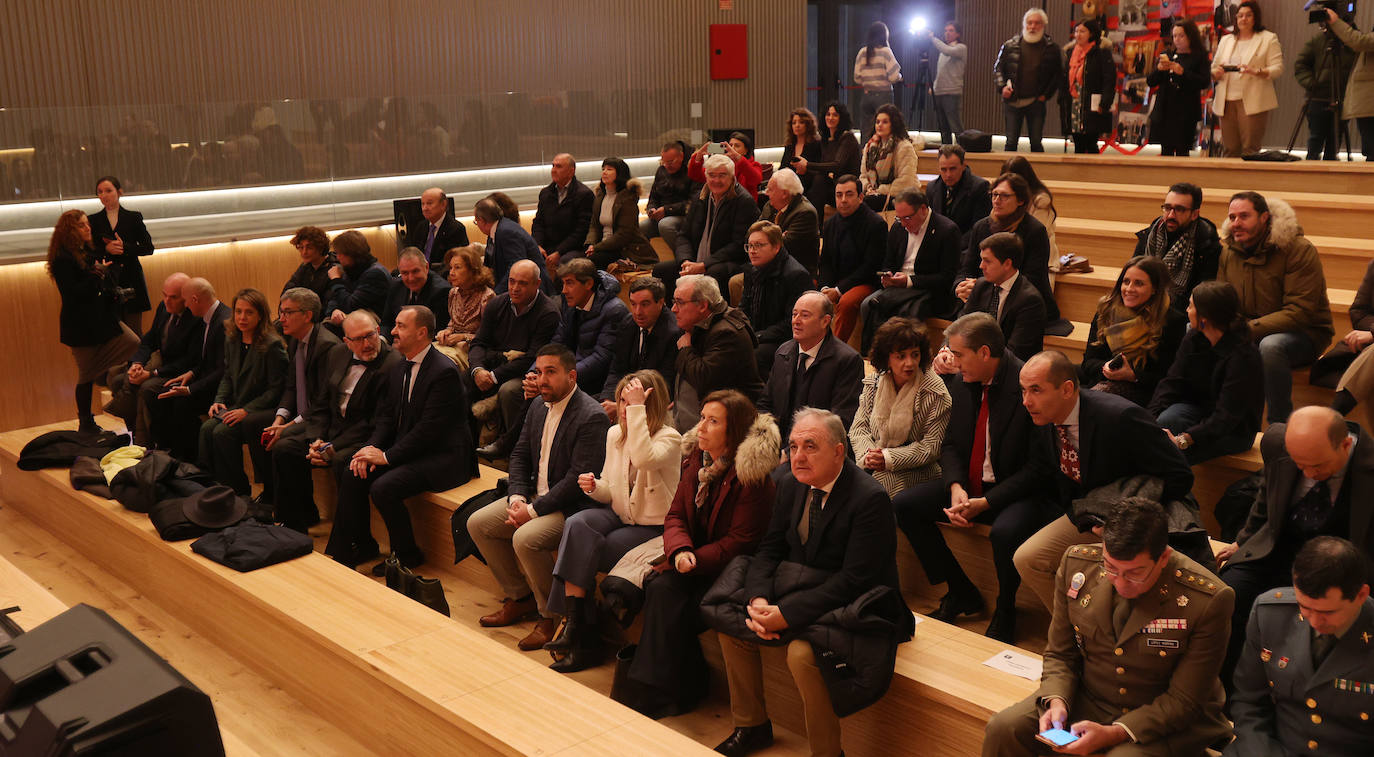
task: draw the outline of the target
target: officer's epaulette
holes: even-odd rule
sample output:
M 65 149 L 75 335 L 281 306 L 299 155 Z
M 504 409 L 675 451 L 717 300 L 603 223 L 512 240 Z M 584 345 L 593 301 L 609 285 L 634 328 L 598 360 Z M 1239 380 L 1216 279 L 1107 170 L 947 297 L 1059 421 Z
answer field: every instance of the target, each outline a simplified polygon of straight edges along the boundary
M 1263 593 L 1258 596 L 1255 601 L 1255 605 L 1292 605 L 1297 603 L 1296 593 L 1292 587 L 1284 587 L 1271 590 Z
M 1081 544 L 1070 547 L 1066 553 L 1067 556 L 1095 562 L 1100 562 L 1103 555 L 1103 548 L 1101 544 Z
M 1194 572 L 1184 568 L 1174 569 L 1175 582 L 1206 595 L 1212 595 L 1225 585 L 1214 576 Z

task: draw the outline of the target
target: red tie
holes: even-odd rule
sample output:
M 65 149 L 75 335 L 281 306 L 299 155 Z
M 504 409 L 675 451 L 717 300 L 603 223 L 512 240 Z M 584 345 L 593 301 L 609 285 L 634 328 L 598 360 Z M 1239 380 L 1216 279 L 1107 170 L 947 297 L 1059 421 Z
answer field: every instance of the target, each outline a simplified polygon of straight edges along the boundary
M 982 393 L 982 397 L 975 428 L 972 452 L 969 465 L 968 488 L 972 496 L 979 497 L 983 495 L 983 472 L 987 443 L 987 429 L 989 416 L 988 391 L 986 385 Z
M 1060 468 L 1062 473 L 1075 482 L 1081 482 L 1079 455 L 1071 443 L 1066 424 L 1056 426 L 1060 450 Z

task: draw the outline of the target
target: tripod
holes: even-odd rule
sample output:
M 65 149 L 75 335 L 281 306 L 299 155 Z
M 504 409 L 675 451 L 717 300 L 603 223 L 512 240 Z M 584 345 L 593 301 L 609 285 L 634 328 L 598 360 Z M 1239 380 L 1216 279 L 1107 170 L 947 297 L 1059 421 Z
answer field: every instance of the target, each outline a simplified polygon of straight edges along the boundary
M 1325 71 L 1328 75 L 1327 103 L 1314 103 L 1311 95 L 1307 97 L 1295 121 L 1287 147 L 1287 153 L 1293 151 L 1299 133 L 1312 107 L 1328 109 L 1331 113 L 1330 126 L 1330 133 L 1326 135 L 1330 144 L 1335 145 L 1338 160 L 1341 146 L 1346 148 L 1347 161 L 1352 160 L 1352 151 L 1349 135 L 1348 124 L 1341 118 L 1343 94 L 1340 90 L 1343 77 L 1340 53 L 1343 47 L 1342 41 L 1323 23 L 1321 27 L 1327 41 L 1316 69 L 1318 75 Z M 1314 159 L 1312 155 L 1308 155 L 1307 159 Z
M 933 85 L 933 80 L 929 50 L 923 48 L 920 53 L 915 80 L 913 84 L 913 99 L 910 112 L 911 117 L 909 123 L 911 131 L 919 132 L 924 130 L 924 122 L 931 97 L 931 89 Z

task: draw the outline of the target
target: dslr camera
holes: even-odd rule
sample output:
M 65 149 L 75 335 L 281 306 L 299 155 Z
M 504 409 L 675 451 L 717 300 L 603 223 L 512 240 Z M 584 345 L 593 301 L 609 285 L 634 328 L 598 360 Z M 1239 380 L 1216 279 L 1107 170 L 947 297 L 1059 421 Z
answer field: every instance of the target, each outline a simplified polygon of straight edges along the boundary
M 1356 0 L 1310 0 L 1304 5 L 1304 9 L 1309 11 L 1309 24 L 1321 24 L 1328 22 L 1327 9 L 1334 11 L 1338 17 L 1348 20 L 1353 18 L 1356 10 Z

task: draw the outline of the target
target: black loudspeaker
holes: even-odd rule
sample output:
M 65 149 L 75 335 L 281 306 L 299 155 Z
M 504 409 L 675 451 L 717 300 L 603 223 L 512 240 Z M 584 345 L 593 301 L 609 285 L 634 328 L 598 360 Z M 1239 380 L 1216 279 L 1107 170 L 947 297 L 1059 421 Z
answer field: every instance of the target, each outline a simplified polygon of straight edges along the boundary
M 0 757 L 100 755 L 104 757 L 143 757 L 149 755 L 185 755 L 197 757 L 223 757 L 224 749 L 210 698 L 103 611 L 81 604 L 41 625 L 0 645 Z

